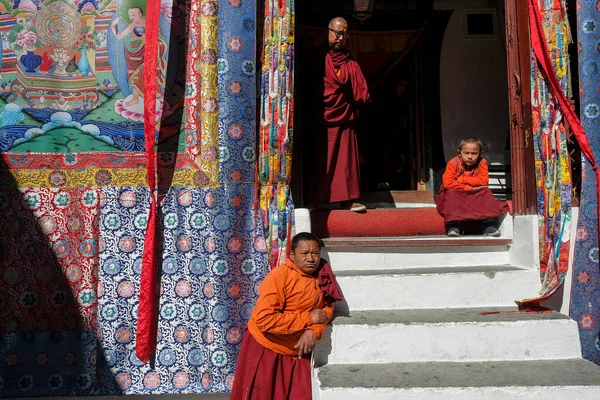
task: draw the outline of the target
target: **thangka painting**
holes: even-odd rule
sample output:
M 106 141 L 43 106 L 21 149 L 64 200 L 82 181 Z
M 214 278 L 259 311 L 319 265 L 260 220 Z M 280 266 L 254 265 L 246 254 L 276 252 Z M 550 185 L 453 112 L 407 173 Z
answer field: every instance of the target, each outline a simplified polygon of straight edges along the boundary
M 52 152 L 56 153 L 138 151 L 144 150 L 143 120 L 144 110 L 144 83 L 143 74 L 146 21 L 145 16 L 146 0 L 124 0 L 119 2 L 108 0 L 0 0 L 0 152 Z M 173 82 L 167 82 L 167 62 L 173 10 L 170 1 L 163 1 L 160 18 L 158 76 L 160 94 L 169 96 L 164 91 L 174 87 Z M 158 96 L 157 110 L 165 119 L 172 110 Z M 172 136 L 167 133 L 160 140 L 167 140 Z

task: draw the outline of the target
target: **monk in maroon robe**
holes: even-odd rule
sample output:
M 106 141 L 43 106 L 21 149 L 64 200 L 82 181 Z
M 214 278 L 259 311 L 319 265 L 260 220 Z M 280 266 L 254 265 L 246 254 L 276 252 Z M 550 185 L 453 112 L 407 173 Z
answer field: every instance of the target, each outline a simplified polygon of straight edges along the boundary
M 365 206 L 352 200 L 360 199 L 360 156 L 355 129 L 355 124 L 362 106 L 370 100 L 366 81 L 358 64 L 350 55 L 344 46 L 348 36 L 348 24 L 344 19 L 338 17 L 331 21 L 328 28 L 328 48 L 323 51 L 317 59 L 317 75 L 312 76 L 316 80 L 314 88 L 319 91 L 312 100 L 316 109 L 315 122 L 323 128 L 317 127 L 316 134 L 324 137 L 316 137 L 314 142 L 320 155 L 317 167 L 317 174 L 313 177 L 318 187 L 314 199 L 316 203 L 326 203 L 341 202 L 343 207 L 359 212 L 366 210 Z M 307 86 L 313 84 L 306 81 Z

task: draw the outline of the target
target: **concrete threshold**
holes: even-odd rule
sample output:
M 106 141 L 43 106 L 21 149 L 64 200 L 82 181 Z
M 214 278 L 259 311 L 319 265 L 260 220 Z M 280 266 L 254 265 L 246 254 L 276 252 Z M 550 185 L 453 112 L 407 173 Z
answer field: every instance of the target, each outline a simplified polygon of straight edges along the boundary
M 402 324 L 455 323 L 480 322 L 486 323 L 495 322 L 535 321 L 558 320 L 570 319 L 570 317 L 556 312 L 526 312 L 520 311 L 515 307 L 482 307 L 480 308 L 457 308 L 435 309 L 378 310 L 352 311 L 347 315 L 336 315 L 333 321 L 333 325 L 365 325 Z
M 521 267 L 509 265 L 484 265 L 482 266 L 447 266 L 433 267 L 429 266 L 419 267 L 411 267 L 391 269 L 350 270 L 335 271 L 335 275 L 341 277 L 364 276 L 387 275 L 426 275 L 449 274 L 472 273 L 494 274 L 499 272 L 516 271 L 527 271 L 527 269 Z
M 561 359 L 555 360 L 508 361 L 463 362 L 421 362 L 374 364 L 349 364 L 327 365 L 319 368 L 318 375 L 321 389 L 334 388 L 396 388 L 400 389 L 454 387 L 495 387 L 596 386 L 600 385 L 600 367 L 582 359 Z
M 501 237 L 496 238 L 478 235 L 466 235 L 456 238 L 452 238 L 445 236 L 421 236 L 399 237 L 336 237 L 323 239 L 326 248 L 359 247 L 421 247 L 444 246 L 507 246 L 511 244 L 513 240 Z

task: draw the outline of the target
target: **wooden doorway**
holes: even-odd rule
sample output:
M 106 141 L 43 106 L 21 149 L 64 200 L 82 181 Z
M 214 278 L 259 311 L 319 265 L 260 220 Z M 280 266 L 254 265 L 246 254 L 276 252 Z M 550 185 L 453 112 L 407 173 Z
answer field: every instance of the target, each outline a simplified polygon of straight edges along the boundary
M 311 2 L 300 0 L 296 3 L 297 11 L 296 71 L 302 68 L 303 63 L 310 62 L 310 53 L 303 49 L 300 37 L 304 29 L 322 30 L 325 40 L 325 28 L 332 17 L 340 15 L 346 17 L 360 32 L 411 30 L 420 33 L 421 37 L 414 47 L 404 55 L 396 73 L 401 77 L 404 72 L 411 81 L 406 90 L 408 108 L 412 110 L 407 117 L 409 134 L 403 136 L 398 146 L 397 159 L 383 168 L 378 167 L 388 156 L 377 157 L 377 148 L 386 148 L 385 144 L 376 146 L 381 137 L 374 134 L 361 132 L 362 140 L 376 144 L 366 149 L 374 163 L 365 168 L 363 187 L 367 190 L 376 190 L 380 183 L 387 182 L 391 189 L 428 189 L 432 192 L 438 187 L 445 163 L 442 143 L 439 98 L 439 76 L 430 70 L 440 52 L 433 51 L 427 35 L 437 30 L 437 40 L 441 41 L 448 17 L 447 13 L 434 10 L 435 1 L 388 0 L 381 3 L 384 9 L 374 11 L 380 15 L 360 23 L 352 20 L 351 0 L 331 0 L 324 2 Z M 531 134 L 529 87 L 527 78 L 529 69 L 529 45 L 526 3 L 515 0 L 505 0 L 502 14 L 505 28 L 509 110 L 506 118 L 509 122 L 510 133 L 509 152 L 512 187 L 508 197 L 513 197 L 515 211 L 520 214 L 535 213 L 535 183 L 534 179 L 532 141 L 527 139 Z M 310 143 L 303 143 L 302 106 L 297 100 L 294 139 L 294 153 L 292 190 L 296 204 L 300 207 L 310 205 L 305 188 L 306 183 L 310 178 L 303 175 L 303 163 L 310 162 L 306 150 Z M 301 90 L 306 83 L 296 77 L 296 90 Z M 392 56 L 381 70 L 385 73 L 394 60 Z M 405 173 L 400 177 L 393 177 L 394 168 Z M 373 178 L 374 174 L 381 173 L 383 179 Z M 388 92 L 392 92 L 397 88 L 387 85 Z M 366 117 L 363 123 L 371 126 Z M 370 84 L 378 81 L 375 77 Z M 409 153 L 409 161 L 404 157 Z

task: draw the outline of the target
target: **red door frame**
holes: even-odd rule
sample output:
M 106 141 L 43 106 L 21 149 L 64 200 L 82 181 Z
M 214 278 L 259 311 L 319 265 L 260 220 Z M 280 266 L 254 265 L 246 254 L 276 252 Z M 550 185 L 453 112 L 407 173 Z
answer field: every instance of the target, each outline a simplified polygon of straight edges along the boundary
M 522 0 L 505 0 L 506 37 L 509 97 L 510 137 L 512 192 L 513 211 L 515 215 L 537 214 L 537 202 L 535 180 L 535 164 L 532 126 L 530 78 L 531 70 L 531 49 L 529 33 L 529 19 L 527 2 Z

